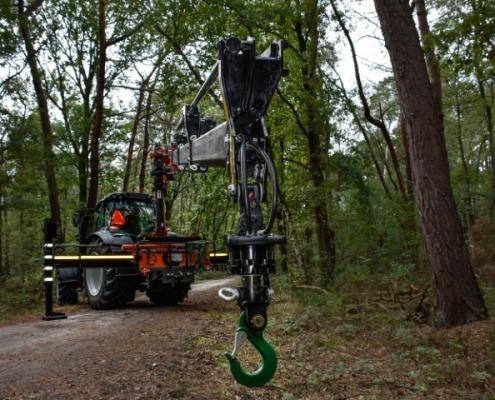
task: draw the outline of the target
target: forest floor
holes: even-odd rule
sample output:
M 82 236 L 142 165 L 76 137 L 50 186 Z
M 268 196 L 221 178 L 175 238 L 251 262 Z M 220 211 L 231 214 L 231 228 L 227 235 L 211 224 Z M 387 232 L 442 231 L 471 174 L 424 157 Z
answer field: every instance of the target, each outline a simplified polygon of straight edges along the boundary
M 443 331 L 435 331 L 419 320 L 427 315 L 413 315 L 417 305 L 423 295 L 423 290 L 400 277 L 380 278 L 377 284 L 366 274 L 353 279 L 338 279 L 335 291 L 326 293 L 310 288 L 287 289 L 288 283 L 277 282 L 278 292 L 270 309 L 266 336 L 277 348 L 279 355 L 279 371 L 267 386 L 257 389 L 247 389 L 235 383 L 230 374 L 224 352 L 231 350 L 239 311 L 234 304 L 221 301 L 215 294 L 220 286 L 237 284 L 235 278 L 205 281 L 196 285 L 185 302 L 175 307 L 164 308 L 154 307 L 142 296 L 123 310 L 93 311 L 86 306 L 68 307 L 68 320 L 45 322 L 39 320 L 39 315 L 24 316 L 19 320 L 0 324 L 0 399 L 167 399 L 218 400 L 373 399 L 495 399 L 495 322 L 491 320 Z M 240 355 L 244 365 L 254 368 L 256 361 L 253 349 L 247 344 Z M 492 316 L 495 311 L 495 283 L 483 286 Z

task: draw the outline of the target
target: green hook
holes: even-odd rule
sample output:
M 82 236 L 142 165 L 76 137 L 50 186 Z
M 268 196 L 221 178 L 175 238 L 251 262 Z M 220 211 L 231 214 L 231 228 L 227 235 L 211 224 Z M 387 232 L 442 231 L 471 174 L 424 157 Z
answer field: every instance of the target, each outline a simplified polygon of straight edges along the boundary
M 246 322 L 244 310 L 240 315 L 239 324 L 236 333 L 234 349 L 232 353 L 226 352 L 225 355 L 229 362 L 231 372 L 237 382 L 248 387 L 257 387 L 262 386 L 271 380 L 276 371 L 277 365 L 277 357 L 273 348 L 263 337 L 263 329 L 259 331 L 255 331 L 249 328 Z M 236 357 L 236 353 L 242 344 L 247 339 L 257 349 L 261 356 L 262 360 L 260 367 L 255 372 L 247 372 L 243 370 L 238 359 Z

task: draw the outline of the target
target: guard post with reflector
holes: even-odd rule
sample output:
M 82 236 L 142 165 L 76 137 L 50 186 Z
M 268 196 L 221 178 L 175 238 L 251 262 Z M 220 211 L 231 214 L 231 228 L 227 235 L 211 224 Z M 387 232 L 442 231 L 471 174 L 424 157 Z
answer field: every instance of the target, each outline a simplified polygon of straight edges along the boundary
M 64 268 L 79 268 L 83 269 L 94 268 L 126 268 L 133 267 L 138 268 L 137 257 L 131 254 L 114 254 L 108 255 L 104 254 L 92 255 L 81 254 L 81 250 L 89 246 L 74 244 L 56 244 L 57 228 L 57 224 L 45 219 L 44 228 L 44 236 L 45 242 L 43 248 L 43 260 L 44 272 L 43 277 L 45 301 L 45 313 L 41 318 L 48 321 L 68 318 L 64 312 L 55 312 L 53 309 L 53 294 L 54 270 Z M 69 255 L 63 254 L 57 254 L 57 250 L 62 250 L 70 247 L 78 249 L 78 254 Z
M 55 245 L 57 233 L 57 224 L 47 219 L 44 221 L 44 243 L 45 241 L 43 252 L 44 264 L 43 262 L 44 269 L 43 278 L 45 301 L 45 313 L 42 318 L 42 319 L 47 321 L 67 318 L 66 314 L 61 312 L 53 312 L 53 294 L 52 296 L 54 278 L 53 274 L 54 268 L 54 263 Z

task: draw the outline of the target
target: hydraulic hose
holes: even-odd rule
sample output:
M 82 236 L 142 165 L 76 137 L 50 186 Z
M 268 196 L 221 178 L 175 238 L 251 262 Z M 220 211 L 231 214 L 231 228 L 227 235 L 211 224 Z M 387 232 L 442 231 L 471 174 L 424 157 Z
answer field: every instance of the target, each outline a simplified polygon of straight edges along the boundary
M 268 223 L 264 229 L 258 232 L 262 235 L 266 235 L 270 233 L 274 223 L 276 216 L 276 208 L 278 196 L 278 188 L 275 169 L 272 161 L 266 151 L 255 144 L 249 143 L 248 142 L 248 146 L 258 153 L 263 159 L 267 165 L 268 171 L 272 185 L 272 198 L 270 216 Z
M 251 215 L 248 198 L 247 180 L 246 157 L 246 142 L 243 138 L 240 148 L 240 152 L 241 186 L 241 191 L 242 199 L 244 206 L 244 210 L 246 227 L 248 234 L 251 234 L 252 228 Z

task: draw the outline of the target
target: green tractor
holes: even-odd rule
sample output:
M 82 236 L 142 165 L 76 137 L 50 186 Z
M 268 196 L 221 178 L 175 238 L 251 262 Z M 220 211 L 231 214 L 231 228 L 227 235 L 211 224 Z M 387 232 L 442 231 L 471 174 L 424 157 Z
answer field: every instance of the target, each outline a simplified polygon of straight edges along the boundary
M 168 232 L 161 241 L 166 246 L 173 246 L 177 254 L 172 254 L 166 269 L 147 271 L 141 270 L 138 266 L 124 269 L 106 268 L 66 268 L 57 270 L 57 300 L 59 304 L 78 304 L 78 290 L 83 289 L 89 304 L 96 309 L 103 309 L 120 307 L 134 300 L 137 289 L 145 292 L 152 302 L 158 305 L 174 305 L 184 300 L 194 279 L 196 266 L 187 264 L 174 263 L 172 259 L 181 256 L 176 247 L 185 249 L 188 242 L 198 243 L 198 237 L 188 237 Z M 124 245 L 145 245 L 156 224 L 156 208 L 154 199 L 149 194 L 116 192 L 105 196 L 91 212 L 74 213 L 73 224 L 79 228 L 79 241 L 88 254 L 122 254 Z M 87 235 L 82 234 L 83 229 L 91 234 Z

